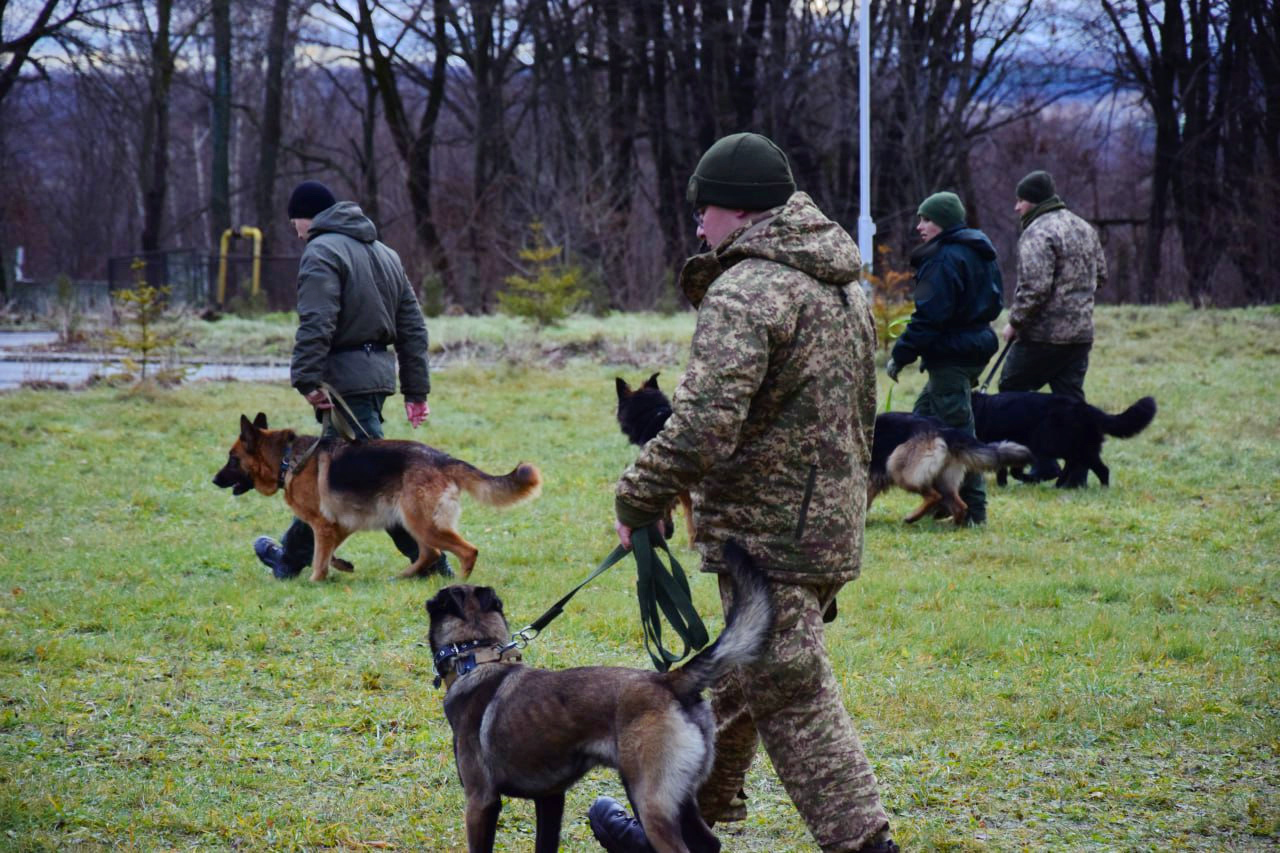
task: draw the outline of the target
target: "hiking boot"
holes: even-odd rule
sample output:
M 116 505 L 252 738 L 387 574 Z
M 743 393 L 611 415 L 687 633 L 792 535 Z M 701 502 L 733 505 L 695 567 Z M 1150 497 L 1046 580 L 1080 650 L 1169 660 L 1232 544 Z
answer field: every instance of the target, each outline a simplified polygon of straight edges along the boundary
M 273 576 L 279 579 L 291 579 L 300 574 L 303 567 L 290 565 L 287 560 L 284 548 L 274 540 L 266 536 L 262 536 L 255 540 L 253 545 L 256 556 L 264 565 L 271 569 Z
M 880 832 L 870 841 L 859 849 L 858 853 L 900 853 L 900 848 L 892 839 L 888 837 L 887 831 Z
M 608 853 L 653 853 L 653 848 L 649 843 L 640 822 L 629 815 L 625 808 L 614 798 L 602 796 L 597 798 L 588 811 L 588 820 L 595 838 Z

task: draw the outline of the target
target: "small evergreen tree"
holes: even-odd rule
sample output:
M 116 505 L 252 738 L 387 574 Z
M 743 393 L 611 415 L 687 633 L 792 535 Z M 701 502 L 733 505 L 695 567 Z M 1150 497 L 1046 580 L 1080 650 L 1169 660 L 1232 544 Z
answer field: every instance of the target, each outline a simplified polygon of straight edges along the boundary
M 530 226 L 533 244 L 519 251 L 520 258 L 531 264 L 536 277 L 515 274 L 506 278 L 507 290 L 498 294 L 499 308 L 505 313 L 533 320 L 540 327 L 559 324 L 586 296 L 588 292 L 580 286 L 582 271 L 580 267 L 559 262 L 563 247 L 548 245 L 543 224 L 536 220 Z
M 145 261 L 136 258 L 131 266 L 135 276 L 135 287 L 112 294 L 120 319 L 120 328 L 108 330 L 108 338 L 111 344 L 135 354 L 124 359 L 125 366 L 129 371 L 138 373 L 140 382 L 146 382 L 149 363 L 154 362 L 156 351 L 177 346 L 179 336 L 174 329 L 163 327 L 166 310 L 166 297 L 171 290 L 170 286 L 154 287 L 145 282 Z

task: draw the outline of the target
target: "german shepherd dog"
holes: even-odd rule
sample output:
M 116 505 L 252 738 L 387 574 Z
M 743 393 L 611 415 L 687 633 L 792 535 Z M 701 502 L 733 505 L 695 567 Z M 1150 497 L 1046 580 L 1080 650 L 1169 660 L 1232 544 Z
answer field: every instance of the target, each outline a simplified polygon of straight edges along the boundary
M 1149 396 L 1141 398 L 1120 414 L 1113 415 L 1087 403 L 1067 396 L 1034 392 L 1006 392 L 990 395 L 975 392 L 972 397 L 977 436 L 984 441 L 1015 441 L 1028 447 L 1035 456 L 1040 470 L 1053 469 L 1059 457 L 1065 461 L 1054 485 L 1060 488 L 1080 488 L 1086 485 L 1089 471 L 1093 471 L 1103 487 L 1109 486 L 1109 469 L 1102 461 L 1100 453 L 1106 435 L 1127 439 L 1141 432 L 1152 422 L 1157 410 L 1156 400 Z M 1006 478 L 998 477 L 1003 486 Z
M 501 601 L 492 588 L 458 585 L 446 587 L 425 604 L 430 618 L 429 638 L 437 672 L 445 684 L 444 711 L 452 729 L 456 768 L 464 790 L 466 831 L 470 853 L 492 852 L 503 795 L 535 801 L 537 853 L 558 851 L 566 791 L 594 766 L 616 768 L 652 847 L 659 853 L 718 851 L 721 845 L 697 811 L 696 793 L 713 766 L 715 727 L 712 710 L 700 693 L 733 667 L 750 665 L 760 655 L 773 618 L 762 571 L 738 544 L 730 541 L 723 550 L 733 583 L 733 604 L 720 637 L 683 666 L 665 673 L 601 665 L 552 672 L 525 666 L 511 653 L 510 634 Z
M 617 398 L 617 417 L 621 430 L 633 444 L 642 447 L 659 433 L 672 413 L 670 401 L 657 384 L 658 373 L 653 373 L 644 384 L 633 390 L 626 381 L 619 377 L 615 379 Z M 681 492 L 676 497 L 684 512 L 689 542 L 693 542 L 694 532 L 691 497 L 688 492 Z M 669 507 L 661 522 L 663 537 L 670 538 L 674 532 L 674 523 L 672 519 L 672 507 Z
M 889 412 L 876 416 L 869 477 L 867 508 L 881 492 L 894 485 L 922 496 L 924 502 L 903 520 L 912 524 L 934 509 L 945 511 L 960 526 L 965 520 L 969 509 L 957 491 L 968 471 L 988 471 L 1007 466 L 1024 464 L 1031 461 L 1032 454 L 1026 447 L 1012 442 L 984 443 L 931 417 L 899 412 Z
M 351 563 L 333 556 L 336 548 L 356 530 L 380 530 L 401 524 L 419 545 L 419 558 L 400 574 L 401 578 L 421 575 L 438 557 L 441 549 L 457 555 L 463 579 L 470 575 L 479 551 L 455 530 L 461 510 L 458 494 L 463 491 L 489 506 L 507 506 L 537 495 L 541 486 L 540 471 L 532 464 L 521 463 L 509 474 L 495 477 L 422 443 L 396 440 L 345 441 L 297 435 L 293 430 L 268 430 L 266 415 L 260 412 L 252 422 L 241 414 L 240 434 L 230 450 L 227 463 L 215 475 L 213 483 L 238 495 L 254 489 L 268 496 L 283 488 L 285 500 L 296 516 L 311 527 L 315 535 L 312 581 L 324 581 L 331 565 L 342 571 L 352 571 Z

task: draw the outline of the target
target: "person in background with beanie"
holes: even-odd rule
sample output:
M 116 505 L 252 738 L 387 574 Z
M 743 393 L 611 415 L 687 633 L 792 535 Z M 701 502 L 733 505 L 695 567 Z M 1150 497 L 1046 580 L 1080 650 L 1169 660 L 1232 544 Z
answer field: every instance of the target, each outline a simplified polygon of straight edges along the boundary
M 1012 344 L 999 379 L 999 391 L 1036 391 L 1048 384 L 1051 392 L 1085 401 L 1084 382 L 1094 335 L 1093 312 L 1096 289 L 1106 284 L 1107 271 L 1104 253 L 1097 233 L 1089 223 L 1069 210 L 1057 193 L 1051 174 L 1038 170 L 1028 174 L 1017 184 L 1015 210 L 1022 220 L 1018 246 L 1017 286 L 1003 338 Z
M 974 436 L 975 425 L 970 394 L 988 361 L 998 348 L 997 336 L 989 324 L 999 316 L 1003 306 L 1002 279 L 994 246 L 983 232 L 966 226 L 964 205 L 955 193 L 941 191 L 926 198 L 919 207 L 916 231 L 923 243 L 909 257 L 915 271 L 915 309 L 905 330 L 896 341 L 885 371 L 895 383 L 902 368 L 920 358 L 922 370 L 928 373 L 927 384 L 913 406 L 914 413 L 935 417 Z M 986 523 L 986 495 L 981 473 L 970 472 L 961 485 L 960 496 L 968 506 L 966 526 Z
M 695 539 L 705 572 L 717 573 L 725 612 L 732 606 L 732 588 L 721 553 L 727 539 L 738 540 L 766 573 L 775 622 L 760 661 L 721 680 L 711 691 L 717 727 L 715 764 L 697 797 L 707 823 L 745 819 L 742 785 L 762 739 L 776 772 L 823 852 L 895 851 L 875 777 L 846 709 L 825 648 L 823 615 L 834 617 L 836 593 L 859 575 L 875 403 L 874 356 L 877 333 L 858 280 L 862 263 L 854 240 L 795 187 L 788 159 L 770 139 L 751 132 L 722 137 L 704 153 L 688 185 L 687 199 L 697 213 L 699 235 L 709 250 L 686 261 L 680 276 L 681 287 L 698 312 L 688 365 L 673 395 L 671 417 L 617 482 L 615 509 L 620 542 L 630 548 L 632 530 L 655 523 L 680 490 L 692 493 Z M 596 838 L 612 853 L 651 850 L 641 825 L 613 798 L 599 797 L 588 814 Z
M 376 227 L 354 202 L 339 202 L 324 184 L 308 180 L 295 187 L 288 202 L 288 217 L 299 238 L 306 242 L 300 262 L 297 288 L 299 323 L 291 363 L 291 383 L 315 409 L 317 421 L 333 404 L 322 384 L 332 387 L 344 400 L 369 438 L 382 438 L 382 403 L 395 392 L 397 360 L 407 419 L 415 429 L 429 417 L 428 335 L 422 312 L 396 252 L 378 240 Z M 296 518 L 278 543 L 265 535 L 254 542 L 255 554 L 279 579 L 295 578 L 311 561 L 315 542 L 310 527 Z M 412 561 L 418 558 L 417 542 L 400 526 L 388 529 L 399 550 Z M 453 575 L 443 552 L 433 570 L 446 576 Z M 325 437 L 337 437 L 333 427 L 326 427 Z

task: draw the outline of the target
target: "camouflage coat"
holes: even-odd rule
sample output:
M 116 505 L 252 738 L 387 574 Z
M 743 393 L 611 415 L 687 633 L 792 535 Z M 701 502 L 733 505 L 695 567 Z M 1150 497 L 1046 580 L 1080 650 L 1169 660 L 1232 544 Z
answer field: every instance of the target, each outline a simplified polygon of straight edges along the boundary
M 806 194 L 796 193 L 770 216 L 728 236 L 715 250 L 689 259 L 681 274 L 681 285 L 699 312 L 688 367 L 673 395 L 671 418 L 620 479 L 617 488 L 618 518 L 633 527 L 654 520 L 684 488 L 692 491 L 697 545 L 706 571 L 720 571 L 722 542 L 734 537 L 766 566 L 772 580 L 824 584 L 856 578 L 860 567 L 868 469 L 875 409 L 874 328 L 868 304 L 856 283 L 861 263 L 855 242 L 840 226 L 826 218 Z
M 1105 284 L 1107 274 L 1104 254 L 1098 236 L 1090 224 L 1058 203 L 1055 208 L 1031 218 L 1020 236 L 1018 244 L 1018 280 L 1009 320 L 1021 341 L 1060 344 L 1087 343 L 1093 340 L 1093 313 L 1095 290 Z

